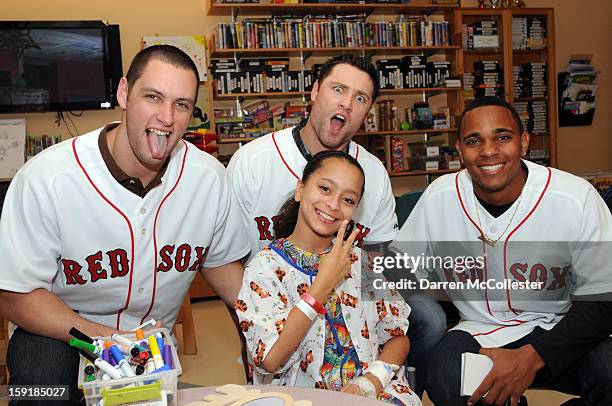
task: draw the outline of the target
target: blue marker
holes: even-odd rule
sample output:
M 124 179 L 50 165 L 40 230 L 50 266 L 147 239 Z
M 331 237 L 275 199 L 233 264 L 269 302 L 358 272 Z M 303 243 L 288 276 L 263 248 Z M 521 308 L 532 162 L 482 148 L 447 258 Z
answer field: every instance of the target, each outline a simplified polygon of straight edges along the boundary
M 117 370 L 101 358 L 100 358 L 95 354 L 85 349 L 79 349 L 79 352 L 85 357 L 91 361 L 100 369 L 113 379 L 118 379 L 126 377 L 121 371 Z
M 162 333 L 160 332 L 159 332 L 155 334 L 156 339 L 160 352 L 163 352 L 164 346 L 164 338 Z
M 135 372 L 125 359 L 121 351 L 115 344 L 110 347 L 110 352 L 117 362 L 120 368 L 127 377 L 132 377 L 136 376 Z

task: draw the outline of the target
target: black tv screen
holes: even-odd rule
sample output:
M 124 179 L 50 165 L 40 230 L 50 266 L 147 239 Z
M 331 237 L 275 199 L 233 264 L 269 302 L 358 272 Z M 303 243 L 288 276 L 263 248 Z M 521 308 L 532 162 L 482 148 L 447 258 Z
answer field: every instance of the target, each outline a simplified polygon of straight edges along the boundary
M 109 26 L 100 21 L 0 21 L 0 112 L 68 111 L 75 110 L 109 109 L 115 106 L 115 92 L 122 73 L 119 33 L 118 26 Z

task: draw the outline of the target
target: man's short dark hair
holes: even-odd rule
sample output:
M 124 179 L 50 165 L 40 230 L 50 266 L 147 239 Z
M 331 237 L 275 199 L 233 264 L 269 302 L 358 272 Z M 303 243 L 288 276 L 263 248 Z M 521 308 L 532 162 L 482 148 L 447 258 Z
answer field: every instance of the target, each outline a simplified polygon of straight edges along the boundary
M 192 59 L 184 52 L 178 48 L 170 45 L 155 45 L 146 48 L 138 52 L 132 61 L 126 76 L 127 81 L 130 86 L 134 84 L 142 75 L 145 68 L 150 60 L 154 59 L 159 60 L 172 65 L 176 67 L 192 71 L 198 84 L 196 90 L 196 100 L 199 87 L 199 74 L 196 66 Z
M 480 107 L 491 106 L 499 106 L 504 108 L 508 110 L 511 114 L 516 123 L 519 130 L 519 135 L 524 132 L 524 127 L 520 118 L 514 106 L 507 102 L 503 99 L 495 97 L 489 96 L 485 96 L 476 99 L 469 103 L 461 115 L 458 123 L 459 135 L 461 138 L 461 129 L 462 123 L 464 119 L 465 114 L 470 111 Z
M 373 84 L 372 103 L 376 100 L 380 92 L 380 84 L 377 70 L 376 69 L 368 58 L 353 54 L 340 54 L 340 55 L 326 61 L 321 67 L 318 73 L 317 81 L 321 84 L 326 77 L 331 73 L 334 67 L 340 64 L 347 64 L 356 68 L 368 74 L 371 79 Z

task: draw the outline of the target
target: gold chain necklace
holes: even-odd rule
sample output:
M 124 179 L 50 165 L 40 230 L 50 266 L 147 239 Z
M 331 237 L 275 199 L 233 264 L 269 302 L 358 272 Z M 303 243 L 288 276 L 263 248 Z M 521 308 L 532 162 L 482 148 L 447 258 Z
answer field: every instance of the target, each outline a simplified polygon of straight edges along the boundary
M 478 208 L 478 204 L 475 192 L 474 193 L 474 200 L 479 229 L 481 235 L 476 237 L 488 245 L 494 247 L 495 245 L 500 239 L 507 231 L 512 223 L 513 220 L 517 212 L 519 207 L 522 194 L 521 190 L 521 194 L 515 203 L 516 206 L 512 215 L 507 225 L 502 233 L 500 233 L 498 238 L 494 240 L 485 234 L 481 222 L 479 214 L 480 210 Z

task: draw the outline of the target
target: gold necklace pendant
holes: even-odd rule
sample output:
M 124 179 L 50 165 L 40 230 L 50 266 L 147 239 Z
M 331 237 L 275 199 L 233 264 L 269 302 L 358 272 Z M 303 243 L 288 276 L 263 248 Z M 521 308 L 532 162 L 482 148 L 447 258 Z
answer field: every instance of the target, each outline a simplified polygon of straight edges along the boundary
M 492 247 L 494 247 L 497 241 L 498 240 L 493 240 L 487 236 L 483 234 L 482 234 L 477 238 L 479 239 L 488 245 Z

